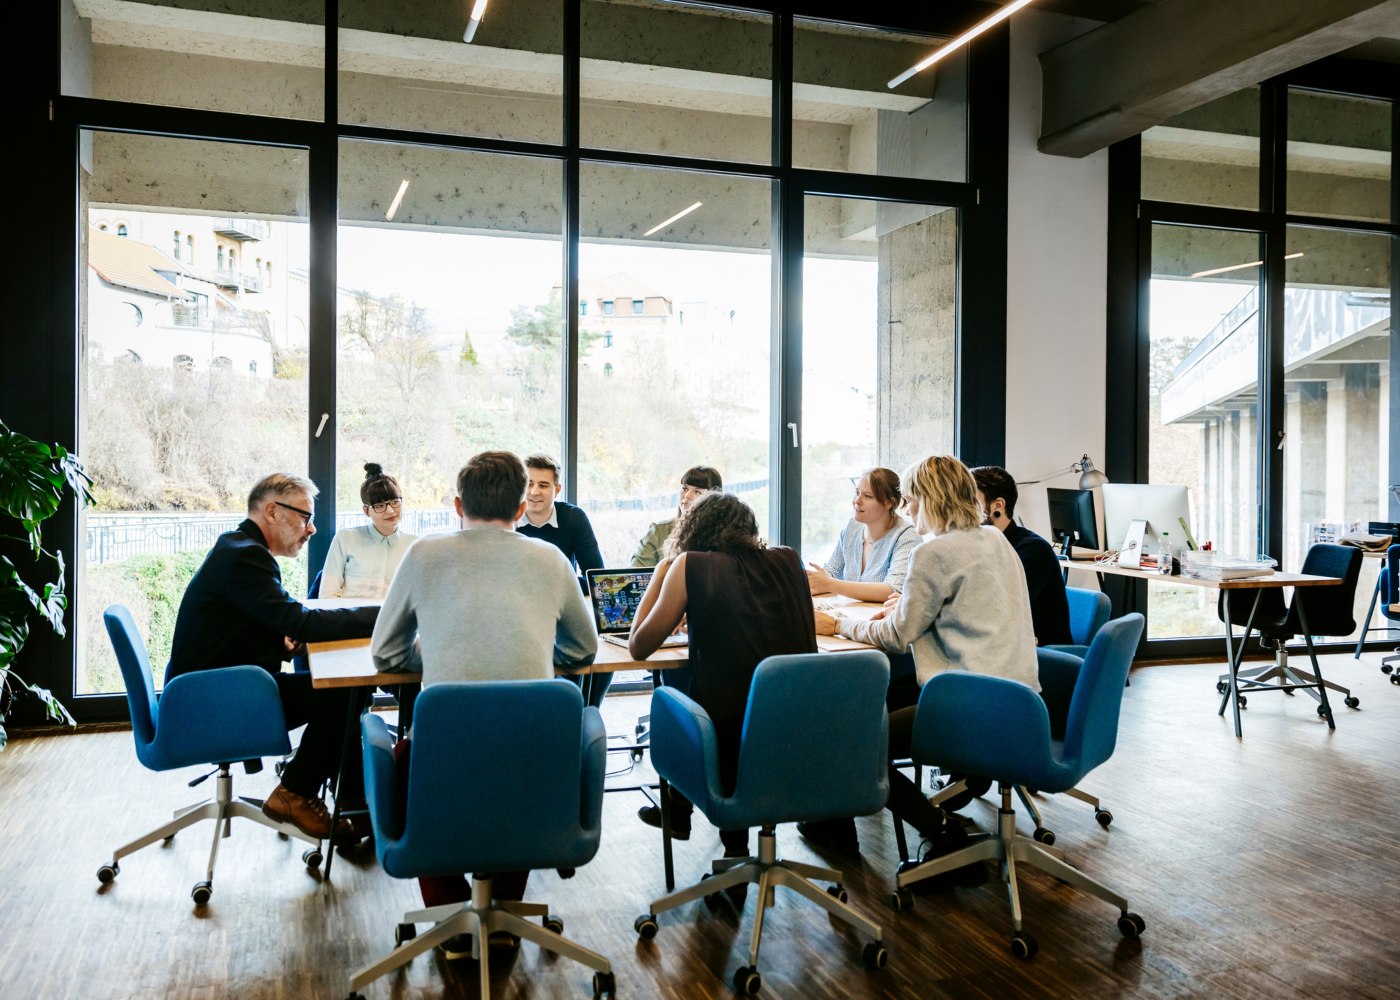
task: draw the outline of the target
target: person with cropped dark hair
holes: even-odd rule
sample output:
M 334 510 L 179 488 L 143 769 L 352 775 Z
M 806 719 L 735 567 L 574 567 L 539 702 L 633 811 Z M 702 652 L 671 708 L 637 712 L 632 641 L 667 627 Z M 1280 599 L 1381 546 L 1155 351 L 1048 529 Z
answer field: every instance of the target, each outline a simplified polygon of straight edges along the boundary
M 395 477 L 384 472 L 382 466 L 373 462 L 364 464 L 366 474 L 360 485 L 362 508 L 370 524 L 349 527 L 337 532 L 331 543 L 323 568 L 319 596 L 329 598 L 340 597 L 382 599 L 405 552 L 416 536 L 400 530 L 404 501 L 402 488 Z
M 525 509 L 526 471 L 517 455 L 497 450 L 474 455 L 459 472 L 454 503 L 463 530 L 451 534 L 424 536 L 408 550 L 388 591 L 372 641 L 371 654 L 378 671 L 421 671 L 423 688 L 448 681 L 550 679 L 557 667 L 591 664 L 597 649 L 597 636 L 587 604 L 568 562 L 557 547 L 514 530 Z M 469 900 L 471 889 L 465 876 L 446 875 L 419 880 L 426 906 L 437 906 Z M 496 899 L 522 900 L 528 872 L 498 873 L 494 885 Z M 470 941 L 445 942 L 448 958 L 471 954 Z M 399 748 L 400 766 L 406 768 L 411 739 Z
M 557 499 L 562 490 L 561 467 L 552 457 L 544 454 L 533 454 L 524 459 L 527 476 L 524 513 L 516 520 L 516 530 L 528 536 L 546 541 L 556 546 L 574 566 L 581 579 L 589 569 L 602 568 L 604 564 L 596 537 L 587 514 L 579 506 Z
M 1020 558 L 1028 587 L 1036 645 L 1073 643 L 1063 571 L 1053 548 L 1046 539 L 1015 522 L 1014 517 L 1018 496 L 1015 480 L 1005 469 L 994 466 L 980 466 L 970 470 L 976 483 L 978 499 L 983 511 L 983 523 L 1001 529 Z

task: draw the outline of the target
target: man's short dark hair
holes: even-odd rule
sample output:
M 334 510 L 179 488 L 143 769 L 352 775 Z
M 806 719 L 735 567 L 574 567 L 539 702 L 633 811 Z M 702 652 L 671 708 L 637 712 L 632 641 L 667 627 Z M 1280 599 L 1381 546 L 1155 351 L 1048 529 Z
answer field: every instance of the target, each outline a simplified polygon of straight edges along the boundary
M 1018 493 L 1015 480 L 1004 468 L 993 466 L 980 466 L 970 470 L 978 488 L 982 493 L 988 505 L 993 501 L 999 498 L 1003 500 L 1007 517 L 1012 518 L 1017 503 Z
M 511 452 L 489 451 L 476 454 L 462 467 L 457 476 L 457 492 L 466 515 L 477 520 L 513 520 L 524 498 L 526 487 L 526 471 L 519 458 Z
M 552 471 L 556 483 L 562 482 L 561 467 L 557 461 L 551 456 L 543 453 L 536 453 L 528 456 L 524 463 L 527 470 L 531 469 L 540 470 L 548 469 Z

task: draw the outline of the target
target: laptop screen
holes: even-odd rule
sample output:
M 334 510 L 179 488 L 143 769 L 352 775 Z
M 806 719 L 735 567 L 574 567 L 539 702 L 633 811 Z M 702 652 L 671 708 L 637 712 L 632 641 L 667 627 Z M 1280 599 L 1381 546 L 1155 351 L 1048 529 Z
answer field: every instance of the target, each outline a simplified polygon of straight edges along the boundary
M 653 568 L 626 568 L 622 569 L 594 569 L 587 572 L 588 588 L 597 631 L 600 635 L 630 632 L 636 612 L 653 574 Z

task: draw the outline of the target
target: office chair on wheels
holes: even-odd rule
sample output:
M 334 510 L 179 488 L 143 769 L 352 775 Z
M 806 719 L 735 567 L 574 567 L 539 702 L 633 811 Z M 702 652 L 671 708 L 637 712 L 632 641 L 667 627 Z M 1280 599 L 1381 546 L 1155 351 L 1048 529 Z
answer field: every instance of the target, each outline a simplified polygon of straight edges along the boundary
M 190 895 L 199 907 L 211 899 L 219 841 L 231 835 L 235 818 L 253 822 L 312 845 L 301 858 L 312 869 L 322 862 L 321 842 L 301 832 L 295 825 L 273 821 L 262 813 L 263 800 L 232 796 L 232 764 L 242 761 L 249 774 L 261 769 L 262 756 L 281 756 L 290 750 L 277 684 L 265 670 L 252 664 L 185 673 L 166 684 L 157 702 L 147 650 L 128 608 L 114 604 L 104 612 L 104 621 L 124 678 L 138 760 L 151 771 L 215 764 L 216 797 L 175 811 L 173 820 L 114 850 L 112 860 L 98 868 L 97 877 L 105 886 L 120 873 L 120 859 L 159 841 L 170 842 L 179 831 L 207 819 L 214 820 L 214 834 L 204 881 L 196 882 Z M 189 783 L 193 787 L 211 776 L 207 773 Z
M 1392 611 L 1390 606 L 1400 604 L 1400 543 L 1387 548 L 1385 566 L 1381 568 L 1378 588 L 1383 600 L 1380 613 L 1389 620 L 1400 622 L 1400 611 Z M 1389 676 L 1391 683 L 1400 685 L 1400 673 L 1392 664 L 1400 661 L 1400 647 L 1396 648 L 1395 654 L 1382 658 L 1380 670 Z
M 493 899 L 491 873 L 556 868 L 565 876 L 595 857 L 600 838 L 606 735 L 598 709 L 584 706 L 579 688 L 566 680 L 446 682 L 427 687 L 418 697 L 406 786 L 402 788 L 392 740 L 383 721 L 369 712 L 361 718 L 365 779 L 378 859 L 386 874 L 399 878 L 473 872 L 470 901 L 409 911 L 395 929 L 395 951 L 355 971 L 350 978 L 351 1000 L 361 999 L 358 990 L 455 935 L 470 933 L 479 966 L 481 999 L 491 997 L 487 940 L 493 931 L 505 931 L 594 969 L 594 997 L 615 995 L 615 984 L 609 959 L 563 937 L 563 921 L 541 904 Z M 527 723 L 532 737 L 523 743 L 518 735 Z M 433 924 L 421 937 L 415 924 Z
M 1342 693 L 1347 708 L 1359 708 L 1359 700 L 1342 685 L 1323 679 L 1313 646 L 1312 636 L 1346 636 L 1356 629 L 1353 606 L 1363 556 L 1360 548 L 1319 542 L 1308 550 L 1300 570 L 1304 574 L 1340 578 L 1339 586 L 1296 588 L 1291 602 L 1285 606 L 1280 587 L 1263 588 L 1256 591 L 1257 599 L 1239 601 L 1230 606 L 1228 622 L 1224 591 L 1218 600 L 1218 615 L 1227 628 L 1236 624 L 1245 628 L 1243 639 L 1236 647 L 1236 662 L 1232 665 L 1240 707 L 1247 706 L 1247 693 L 1280 689 L 1290 696 L 1297 690 L 1304 690 L 1318 703 L 1317 714 L 1335 728 L 1326 690 Z M 1275 664 L 1244 670 L 1237 669 L 1252 630 L 1259 633 L 1261 645 L 1275 650 Z M 1311 672 L 1290 665 L 1285 641 L 1302 635 L 1313 667 Z M 1221 713 L 1229 702 L 1230 672 L 1218 677 L 1217 692 L 1222 695 Z
M 1010 899 L 1013 929 L 1011 951 L 1019 958 L 1031 958 L 1039 946 L 1023 928 L 1016 866 L 1030 864 L 1119 908 L 1118 928 L 1123 935 L 1136 938 L 1146 927 L 1141 917 L 1129 911 L 1126 898 L 1062 860 L 1056 852 L 1016 833 L 1013 791 L 1017 784 L 1051 792 L 1066 791 L 1113 754 L 1125 679 L 1145 623 L 1142 615 L 1134 613 L 1106 624 L 1096 636 L 1078 671 L 1067 713 L 1063 739 L 1054 738 L 1046 702 L 1026 685 L 990 675 L 959 671 L 939 673 L 922 686 L 912 748 L 914 760 L 996 778 L 1001 794 L 998 830 L 956 851 L 899 871 L 891 902 L 897 912 L 913 908 L 912 884 L 980 861 L 999 861 Z M 1073 659 L 1068 653 L 1040 652 L 1040 660 Z
M 749 694 L 736 780 L 732 794 L 721 789 L 714 723 L 702 707 L 670 686 L 656 689 L 652 699 L 652 760 L 659 777 L 677 788 L 720 829 L 759 828 L 757 856 L 718 859 L 700 883 L 658 899 L 633 924 L 643 941 L 657 936 L 659 914 L 700 898 L 713 908 L 723 890 L 756 882 L 758 893 L 747 964 L 737 970 L 732 980 L 739 995 L 754 995 L 761 985 L 758 963 L 765 910 L 773 906 L 776 887 L 788 888 L 870 938 L 861 955 L 869 968 L 882 968 L 888 959 L 879 927 L 849 905 L 840 872 L 777 857 L 775 830 L 777 823 L 866 815 L 882 809 L 888 794 L 887 723 L 884 700 L 890 670 L 885 654 L 875 651 L 771 656 L 758 664 Z M 662 785 L 664 849 L 669 853 L 669 794 Z M 811 880 L 832 881 L 825 890 Z

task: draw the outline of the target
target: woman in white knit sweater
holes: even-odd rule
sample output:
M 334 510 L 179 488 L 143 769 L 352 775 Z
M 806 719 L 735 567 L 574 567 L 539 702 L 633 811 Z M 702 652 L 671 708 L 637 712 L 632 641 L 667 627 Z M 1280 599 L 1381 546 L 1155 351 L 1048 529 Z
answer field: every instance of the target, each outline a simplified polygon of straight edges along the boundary
M 818 633 L 840 634 L 894 653 L 912 652 L 919 686 L 934 675 L 949 670 L 965 670 L 1009 678 L 1039 690 L 1035 644 L 1028 593 L 1020 560 L 1000 529 L 984 525 L 974 479 L 966 466 L 952 456 L 931 456 L 905 471 L 901 489 L 909 499 L 909 514 L 925 540 L 913 550 L 904 589 L 895 603 L 866 622 L 817 614 Z M 889 809 L 929 838 L 937 839 L 945 826 L 945 816 L 926 799 L 915 784 L 891 766 Z M 908 757 L 919 690 L 911 687 L 908 705 L 890 705 L 889 750 L 892 761 Z

